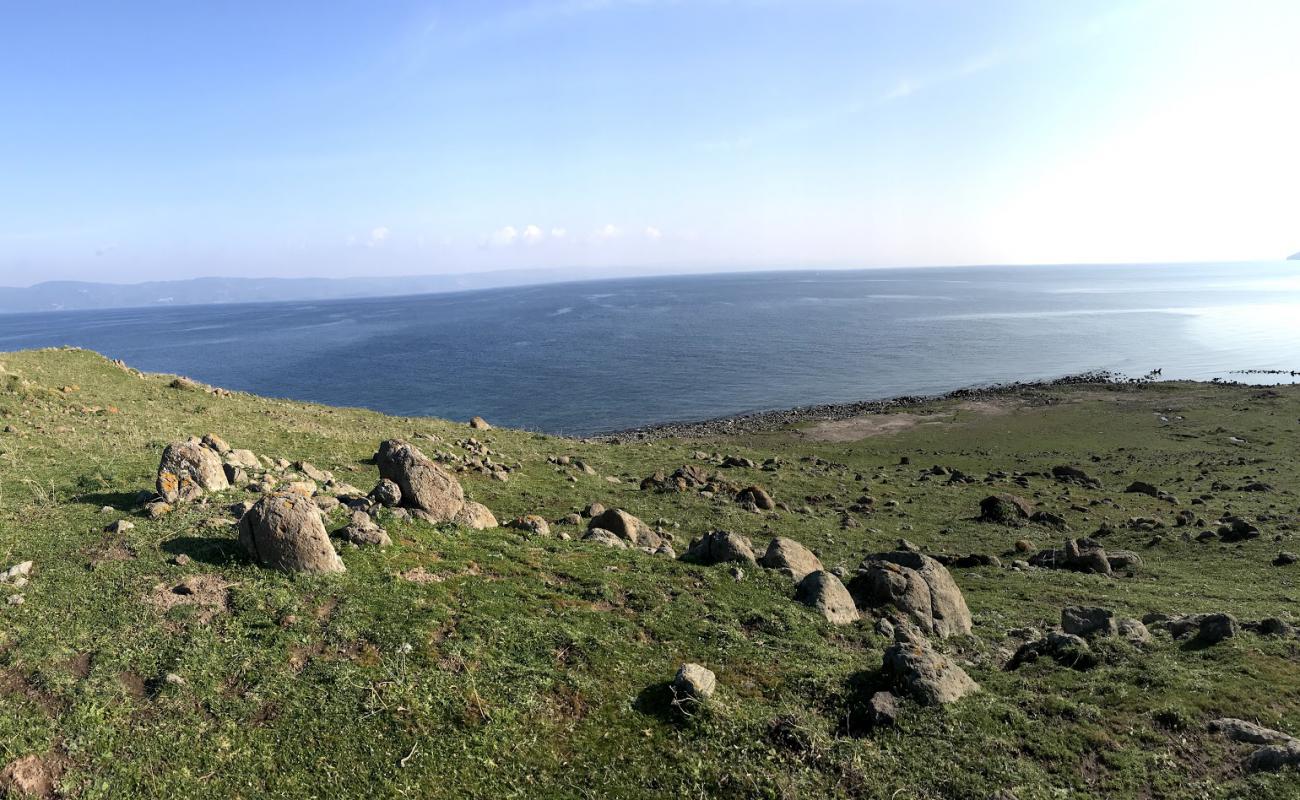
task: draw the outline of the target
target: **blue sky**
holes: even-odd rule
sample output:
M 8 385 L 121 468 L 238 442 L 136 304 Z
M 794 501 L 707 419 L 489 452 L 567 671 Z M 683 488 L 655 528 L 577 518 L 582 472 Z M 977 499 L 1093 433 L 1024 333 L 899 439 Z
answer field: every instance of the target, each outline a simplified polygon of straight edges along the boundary
M 207 275 L 387 275 L 527 268 L 687 269 L 1277 258 L 1300 248 L 1300 4 L 1291 0 L 1074 2 L 844 0 L 520 0 L 516 2 L 80 2 L 0 0 L 0 284 L 72 277 L 127 281 Z

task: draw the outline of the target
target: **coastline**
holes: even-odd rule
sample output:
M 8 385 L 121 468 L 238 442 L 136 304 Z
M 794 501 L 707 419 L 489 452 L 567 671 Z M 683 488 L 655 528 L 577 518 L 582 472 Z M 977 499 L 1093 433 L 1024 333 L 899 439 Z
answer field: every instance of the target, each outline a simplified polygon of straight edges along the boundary
M 868 415 L 885 413 L 950 400 L 983 400 L 1039 389 L 1066 386 L 1114 386 L 1156 383 L 1151 375 L 1135 378 L 1103 370 L 1099 370 L 1047 379 L 970 386 L 932 395 L 905 395 L 883 399 L 812 405 L 743 413 L 702 420 L 671 422 L 642 426 L 583 438 L 590 440 L 618 444 L 673 438 L 691 439 L 740 434 L 764 433 L 785 429 L 796 424 L 845 420 Z M 1216 380 L 1200 382 L 1220 385 L 1244 385 L 1240 382 Z

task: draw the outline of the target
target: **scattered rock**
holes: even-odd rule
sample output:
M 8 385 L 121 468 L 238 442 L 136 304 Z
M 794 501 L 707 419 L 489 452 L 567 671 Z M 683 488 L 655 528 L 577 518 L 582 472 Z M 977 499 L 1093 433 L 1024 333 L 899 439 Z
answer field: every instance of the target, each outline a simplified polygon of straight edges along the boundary
M 1049 657 L 1063 666 L 1081 670 L 1090 669 L 1098 664 L 1099 660 L 1089 647 L 1087 641 L 1078 635 L 1056 631 L 1048 633 L 1045 637 L 1025 643 L 1017 650 L 1005 669 L 1013 671 L 1023 664 L 1033 662 L 1044 656 Z
M 801 581 L 806 575 L 823 569 L 822 563 L 810 550 L 797 541 L 784 537 L 777 537 L 771 540 L 764 555 L 757 561 L 761 566 L 786 573 L 796 581 Z
M 1219 718 L 1211 721 L 1207 726 L 1210 731 L 1222 734 L 1234 741 L 1264 745 L 1283 744 L 1294 740 L 1290 735 L 1243 720 L 1235 718 Z
M 1120 619 L 1117 626 L 1118 634 L 1132 644 L 1137 645 L 1144 645 L 1151 643 L 1151 637 L 1150 633 L 1144 624 L 1140 620 L 1129 618 Z
M 1102 486 L 1099 480 L 1088 475 L 1084 470 L 1068 465 L 1053 466 L 1051 471 L 1054 478 L 1062 482 L 1071 483 L 1090 488 L 1098 489 Z
M 462 507 L 453 518 L 452 523 L 475 530 L 484 530 L 498 527 L 498 522 L 494 514 L 483 504 L 472 501 L 466 501 Z
M 867 705 L 868 724 L 873 728 L 890 727 L 896 725 L 899 712 L 897 699 L 892 693 L 885 691 L 878 691 L 873 694 Z
M 626 549 L 628 546 L 627 542 L 612 532 L 601 528 L 589 528 L 586 533 L 582 538 L 583 541 L 593 542 L 599 544 L 618 549 Z
M 737 534 L 725 531 L 711 531 L 692 541 L 680 559 L 687 562 L 708 565 L 731 562 L 757 564 L 749 541 Z
M 391 546 L 392 540 L 384 529 L 377 525 L 369 515 L 361 511 L 353 511 L 349 524 L 339 531 L 339 535 L 344 541 L 357 546 L 376 546 L 381 548 Z
M 795 596 L 796 600 L 818 611 L 828 622 L 838 625 L 853 623 L 859 619 L 859 613 L 852 597 L 839 578 L 829 572 L 819 570 L 807 574 L 798 584 Z
M 469 427 L 476 430 L 492 430 L 492 426 L 483 418 L 480 416 L 474 416 L 469 423 Z
M 1113 612 L 1107 609 L 1096 607 L 1069 606 L 1062 610 L 1061 627 L 1068 634 L 1072 634 L 1086 638 L 1092 638 L 1096 636 L 1113 636 L 1118 634 L 1118 623 Z
M 673 705 L 679 707 L 707 702 L 713 695 L 716 689 L 716 677 L 714 673 L 701 665 L 693 663 L 683 663 L 677 672 L 671 684 L 674 697 Z
M 1300 742 L 1294 739 L 1282 744 L 1270 745 L 1259 749 L 1250 755 L 1243 763 L 1243 768 L 1247 773 L 1277 771 L 1285 767 L 1293 767 L 1300 766 Z
M 533 514 L 517 517 L 509 523 L 509 527 L 530 533 L 544 536 L 549 535 L 550 531 L 549 524 L 543 517 Z
M 1025 524 L 1034 514 L 1034 505 L 1023 498 L 1009 494 L 998 494 L 987 497 L 980 502 L 980 521 L 1017 526 Z
M 1237 620 L 1232 615 L 1224 613 L 1213 613 L 1203 615 L 1199 622 L 1196 640 L 1209 645 L 1217 644 L 1225 639 L 1235 637 L 1239 631 Z
M 368 497 L 381 505 L 389 507 L 395 507 L 401 504 L 402 495 L 401 490 L 397 483 L 383 477 L 369 493 Z
M 587 525 L 589 529 L 600 528 L 611 532 L 634 546 L 645 547 L 657 547 L 664 541 L 648 525 L 629 513 L 620 509 L 608 509 L 597 515 L 592 517 Z
M 294 494 L 277 492 L 262 497 L 239 522 L 240 540 L 256 563 L 290 572 L 324 573 L 345 571 L 345 567 L 332 547 L 318 509 L 310 500 Z
M 243 449 L 231 450 L 224 454 L 224 463 L 231 466 L 246 469 L 257 469 L 261 466 L 257 457 L 251 450 Z
M 134 529 L 135 525 L 131 521 L 124 519 L 119 519 L 104 527 L 104 531 L 108 533 L 120 534 Z
M 743 504 L 750 503 L 760 510 L 773 510 L 775 507 L 775 503 L 769 494 L 763 488 L 756 486 L 751 486 L 740 491 L 736 496 L 736 502 Z

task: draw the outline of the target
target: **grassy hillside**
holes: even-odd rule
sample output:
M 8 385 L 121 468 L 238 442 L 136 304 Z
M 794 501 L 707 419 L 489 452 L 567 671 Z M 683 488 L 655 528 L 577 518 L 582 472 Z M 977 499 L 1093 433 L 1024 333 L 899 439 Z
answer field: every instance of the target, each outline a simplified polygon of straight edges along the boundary
M 1067 604 L 1101 605 L 1130 617 L 1223 610 L 1243 620 L 1296 617 L 1300 565 L 1272 566 L 1279 550 L 1293 550 L 1300 509 L 1300 390 L 1181 384 L 1034 388 L 976 403 L 941 400 L 890 419 L 709 441 L 605 444 L 207 391 L 121 368 L 90 352 L 65 350 L 0 354 L 0 569 L 32 559 L 28 585 L 0 588 L 0 762 L 50 776 L 62 797 L 458 797 L 1279 798 L 1300 796 L 1297 772 L 1245 775 L 1239 764 L 1253 748 L 1206 731 L 1209 719 L 1234 715 L 1300 736 L 1300 654 L 1295 636 L 1242 635 L 1205 648 L 1158 632 L 1146 648 L 1111 639 L 1093 645 L 1103 663 L 1084 672 L 1045 659 L 1008 672 L 1020 627 L 1051 628 Z M 237 544 L 227 505 L 253 496 L 241 487 L 150 521 L 140 507 L 167 442 L 212 432 L 268 458 L 307 461 L 366 492 L 378 477 L 369 459 L 381 439 L 407 437 L 428 453 L 464 455 L 471 435 L 512 471 L 505 482 L 475 471 L 457 474 L 467 493 L 506 521 L 524 513 L 551 519 L 551 536 L 379 518 L 395 542 L 386 550 L 342 548 L 346 574 L 295 578 L 250 564 Z M 888 642 L 866 621 L 836 628 L 794 600 L 791 580 L 761 568 L 704 567 L 578 541 L 580 527 L 553 523 L 596 500 L 671 531 L 679 554 L 692 536 L 717 527 L 749 535 L 759 551 L 773 535 L 793 537 L 850 574 L 864 556 L 908 539 L 929 554 L 997 554 L 1004 566 L 951 569 L 975 618 L 974 634 L 940 643 L 984 690 L 942 709 L 903 702 L 898 727 L 868 731 L 862 719 Z M 974 520 L 980 500 L 993 492 L 1014 492 L 1065 518 L 1074 537 L 1111 525 L 1104 546 L 1138 551 L 1143 567 L 1111 576 L 1010 567 L 1017 539 L 1058 546 L 1066 534 L 1043 526 L 1013 528 Z M 728 497 L 640 490 L 642 477 L 696 463 L 744 485 L 759 484 L 792 509 L 753 514 Z M 687 717 L 670 708 L 666 684 L 685 660 L 717 672 L 715 701 Z M 1256 521 L 1264 535 L 1238 544 L 1196 540 L 1203 528 L 1173 524 L 1188 509 L 1212 532 L 1224 512 Z M 1065 485 L 1046 474 L 1060 463 L 1085 468 L 1103 487 Z M 780 460 L 773 469 L 719 468 L 711 454 Z M 1138 479 L 1177 495 L 1180 505 L 1123 489 Z M 921 474 L 935 464 L 975 477 L 966 484 Z M 1168 528 L 1134 530 L 1132 517 L 1160 518 Z M 557 455 L 582 459 L 596 474 L 551 462 Z M 869 494 L 875 510 L 841 511 Z M 104 532 L 118 518 L 135 523 L 125 533 Z M 1240 491 L 1262 481 L 1271 491 Z

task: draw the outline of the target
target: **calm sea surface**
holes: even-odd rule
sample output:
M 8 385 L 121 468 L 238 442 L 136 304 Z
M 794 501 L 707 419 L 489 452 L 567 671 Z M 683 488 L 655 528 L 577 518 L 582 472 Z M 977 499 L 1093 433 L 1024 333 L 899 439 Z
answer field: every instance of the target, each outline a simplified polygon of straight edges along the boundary
M 64 344 L 91 348 L 145 370 L 179 373 L 231 389 L 394 413 L 465 419 L 478 413 L 495 423 L 575 435 L 665 421 L 701 419 L 738 412 L 944 391 L 969 385 L 1060 376 L 1098 368 L 1136 375 L 1161 367 L 1165 378 L 1235 378 L 1268 383 L 1293 380 L 1288 376 L 1233 376 L 1232 370 L 1300 370 L 1300 261 L 1254 264 L 956 268 L 762 273 L 601 281 L 386 299 L 0 315 L 0 351 Z

